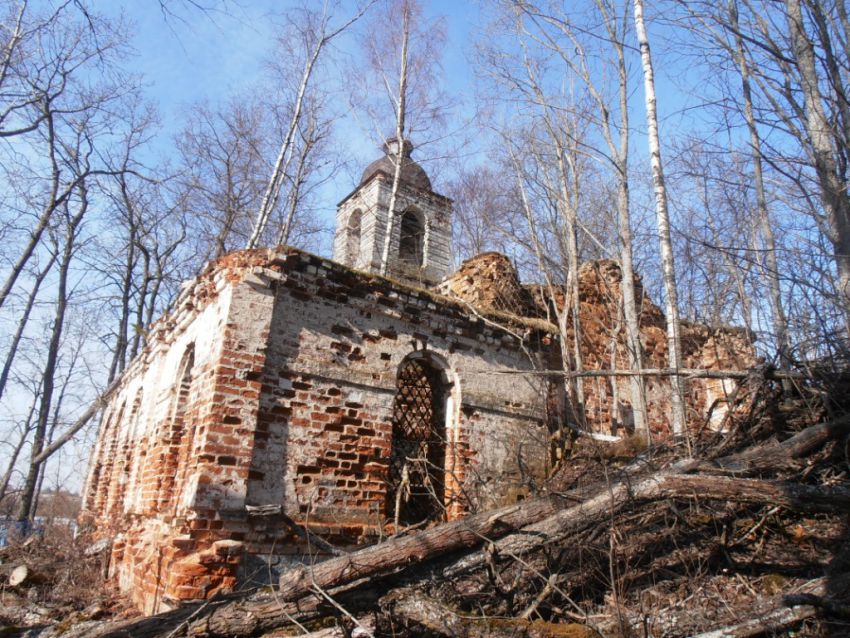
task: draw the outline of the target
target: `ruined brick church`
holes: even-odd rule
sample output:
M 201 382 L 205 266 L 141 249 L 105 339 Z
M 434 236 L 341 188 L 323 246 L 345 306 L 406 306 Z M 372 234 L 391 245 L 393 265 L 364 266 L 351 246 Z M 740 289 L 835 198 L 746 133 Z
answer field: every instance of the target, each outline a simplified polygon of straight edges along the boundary
M 548 321 L 549 304 L 530 286 L 521 285 L 509 260 L 493 252 L 472 258 L 451 276 L 451 200 L 435 192 L 426 172 L 411 157 L 412 146 L 390 144 L 382 157 L 368 166 L 356 188 L 339 203 L 333 261 L 286 247 L 235 252 L 210 263 L 201 275 L 185 285 L 169 313 L 152 326 L 145 351 L 130 364 L 106 406 L 85 489 L 83 518 L 99 536 L 112 539 L 110 574 L 146 613 L 158 611 L 235 586 L 237 582 L 268 579 L 285 566 L 323 554 L 327 543 L 346 549 L 398 531 L 519 500 L 535 492 L 552 469 L 553 444 L 565 423 L 563 375 L 542 373 L 562 368 L 557 327 Z M 620 269 L 614 261 L 587 263 L 580 271 L 583 353 L 586 367 L 608 368 L 626 360 L 618 316 Z M 736 367 L 750 363 L 743 332 L 688 325 L 684 327 L 686 363 L 693 367 Z M 584 388 L 587 426 L 598 431 L 629 427 L 629 400 L 613 379 L 595 379 Z M 696 424 L 722 415 L 728 382 L 714 380 L 689 383 L 689 412 Z M 662 366 L 667 355 L 661 311 L 643 296 L 641 326 L 646 365 Z M 665 380 L 648 381 L 650 418 L 657 432 L 667 428 L 668 389 Z M 395 163 L 402 162 L 393 224 L 387 219 Z M 379 276 L 388 226 L 391 230 L 387 276 Z

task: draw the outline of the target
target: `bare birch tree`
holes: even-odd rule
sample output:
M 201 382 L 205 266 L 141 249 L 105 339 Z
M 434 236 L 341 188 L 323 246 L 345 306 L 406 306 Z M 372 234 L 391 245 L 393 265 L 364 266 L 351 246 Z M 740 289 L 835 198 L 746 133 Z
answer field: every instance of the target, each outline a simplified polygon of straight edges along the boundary
M 87 275 L 94 272 L 92 254 L 86 254 L 98 230 L 92 193 L 97 184 L 117 174 L 109 162 L 107 149 L 120 135 L 117 114 L 120 102 L 135 89 L 135 83 L 118 69 L 125 34 L 123 25 L 106 20 L 81 2 L 52 5 L 10 1 L 3 5 L 4 17 L 14 18 L 2 25 L 3 60 L 0 64 L 0 138 L 0 168 L 5 178 L 0 214 L 6 247 L 3 253 L 4 279 L 0 291 L 3 320 L 14 328 L 4 335 L 5 356 L 0 383 L 4 410 L 3 427 L 18 422 L 20 437 L 5 459 L 4 485 L 23 470 L 23 487 L 17 515 L 20 520 L 31 516 L 44 473 L 44 463 L 65 435 L 64 424 L 86 398 L 89 385 L 78 383 L 92 361 L 84 360 L 97 340 L 94 335 L 98 314 L 90 304 L 91 315 L 80 321 L 83 306 L 98 298 L 93 292 L 103 283 Z M 28 395 L 33 397 L 30 417 L 20 413 Z
M 604 148 L 586 148 L 585 152 L 601 157 L 613 170 L 616 183 L 617 232 L 618 253 L 622 274 L 621 285 L 626 343 L 630 368 L 636 371 L 642 368 L 643 355 L 639 331 L 639 307 L 634 280 L 629 167 L 629 77 L 626 58 L 625 41 L 628 31 L 628 5 L 598 0 L 594 4 L 596 19 L 604 25 L 607 38 L 602 53 L 594 57 L 604 61 L 605 67 L 616 71 L 616 101 L 608 96 L 604 82 L 594 78 L 594 72 L 604 74 L 590 63 L 587 48 L 581 37 L 586 31 L 576 26 L 569 16 L 557 13 L 553 7 L 544 10 L 530 2 L 516 3 L 537 25 L 542 43 L 563 62 L 565 70 L 584 84 L 598 114 L 594 121 L 604 140 Z M 643 377 L 635 374 L 630 380 L 632 408 L 635 430 L 648 435 L 646 398 Z M 563 43 L 547 32 L 547 26 L 563 37 Z
M 644 76 L 644 84 L 648 140 L 654 192 L 656 201 L 657 226 L 663 278 L 665 290 L 667 337 L 669 367 L 675 371 L 682 367 L 681 340 L 681 325 L 679 316 L 678 297 L 666 188 L 665 184 L 657 117 L 654 74 L 648 37 L 645 24 L 643 0 L 634 0 L 635 31 L 639 46 Z M 685 404 L 685 391 L 683 379 L 677 374 L 671 377 L 671 427 L 674 434 L 684 434 L 686 425 Z
M 107 83 L 86 85 L 86 74 L 107 71 L 121 45 L 123 25 L 108 24 L 95 14 L 87 11 L 75 3 L 62 3 L 54 8 L 35 7 L 25 0 L 5 5 L 11 30 L 2 38 L 3 48 L 0 61 L 0 137 L 8 142 L 26 144 L 41 132 L 44 147 L 41 152 L 50 155 L 58 119 L 102 107 L 116 96 L 116 87 Z M 54 165 L 52 186 L 37 205 L 24 213 L 31 223 L 24 233 L 19 251 L 0 286 L 0 309 L 4 305 L 38 248 L 54 214 L 72 194 L 76 184 L 59 184 L 55 178 L 58 168 Z M 0 170 L 20 171 L 19 162 L 1 162 Z M 20 180 L 21 175 L 12 175 L 7 172 L 6 179 L 13 184 Z
M 752 175 L 746 177 L 746 186 L 754 191 L 756 230 L 751 240 L 755 263 L 759 268 L 766 291 L 772 329 L 772 339 L 780 366 L 787 369 L 790 365 L 792 344 L 782 290 L 778 243 L 774 229 L 775 223 L 770 207 L 765 179 L 765 165 L 770 163 L 770 158 L 765 158 L 765 151 L 752 76 L 763 69 L 755 59 L 748 41 L 751 36 L 745 34 L 739 21 L 739 4 L 737 0 L 729 0 L 725 7 L 708 4 L 691 3 L 683 5 L 689 17 L 699 28 L 688 31 L 705 38 L 721 57 L 729 60 L 734 70 L 729 69 L 729 93 L 735 98 L 728 100 L 729 109 L 743 118 L 748 134 Z M 724 74 L 722 62 L 716 62 L 712 67 Z
M 445 36 L 443 19 L 428 19 L 424 13 L 424 5 L 417 0 L 381 0 L 366 26 L 366 32 L 362 37 L 367 72 L 360 73 L 356 88 L 351 95 L 352 108 L 356 115 L 363 117 L 370 133 L 382 142 L 393 167 L 391 190 L 380 256 L 379 272 L 386 276 L 396 224 L 397 204 L 403 168 L 409 162 L 413 138 L 420 149 L 445 133 L 438 128 L 444 123 L 450 102 L 440 90 L 440 63 Z
M 279 152 L 263 195 L 246 248 L 256 248 L 259 244 L 273 212 L 277 206 L 281 191 L 295 154 L 295 140 L 297 132 L 302 125 L 305 105 L 319 58 L 323 51 L 336 38 L 361 18 L 376 0 L 368 0 L 353 15 L 337 25 L 332 24 L 335 6 L 328 2 L 324 2 L 319 12 L 305 8 L 300 14 L 301 20 L 293 22 L 294 29 L 299 33 L 305 56 L 299 84 L 297 88 L 288 124 L 286 126 Z
M 850 202 L 843 173 L 834 156 L 836 136 L 829 134 L 834 130 L 833 123 L 827 117 L 820 85 L 820 77 L 813 43 L 807 33 L 800 0 L 786 0 L 787 22 L 799 87 L 803 97 L 803 114 L 802 121 L 819 185 L 821 203 L 829 220 L 838 276 L 838 288 L 845 311 L 848 333 L 850 333 Z M 843 88 L 842 78 L 837 73 L 830 78 L 838 91 Z M 835 104 L 838 109 L 846 108 L 846 102 Z M 845 150 L 846 146 L 838 144 L 838 152 Z M 846 95 L 839 95 L 839 100 L 846 99 Z
M 37 460 L 46 445 L 50 443 L 48 436 L 53 413 L 55 381 L 69 299 L 69 287 L 68 282 L 71 265 L 77 245 L 80 226 L 89 209 L 89 192 L 87 182 L 81 182 L 72 198 L 68 199 L 63 207 L 62 243 L 57 248 L 60 253 L 58 278 L 54 314 L 50 331 L 48 348 L 41 376 L 43 380 L 34 429 L 30 461 L 20 496 L 19 503 L 15 516 L 18 521 L 23 521 L 32 516 L 42 462 Z M 80 148 L 77 152 L 86 153 L 85 149 Z
M 394 96 L 388 86 L 388 93 L 395 102 L 395 139 L 387 143 L 390 157 L 394 159 L 394 170 L 381 258 L 380 267 L 380 274 L 386 275 L 394 226 L 396 203 L 402 168 L 405 157 L 405 127 L 409 56 L 409 47 L 411 12 L 411 0 L 403 0 L 401 11 L 401 40 L 398 83 L 398 91 Z M 389 147 L 394 144 L 394 148 Z

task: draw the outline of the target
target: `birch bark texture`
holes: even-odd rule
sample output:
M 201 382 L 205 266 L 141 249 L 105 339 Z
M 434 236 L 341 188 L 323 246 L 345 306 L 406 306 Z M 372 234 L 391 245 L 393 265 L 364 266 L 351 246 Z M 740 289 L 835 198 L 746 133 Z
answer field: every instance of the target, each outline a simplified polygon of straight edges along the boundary
M 394 230 L 394 221 L 396 204 L 403 162 L 405 157 L 404 148 L 405 136 L 406 103 L 408 79 L 409 47 L 411 6 L 409 1 L 405 0 L 402 9 L 402 37 L 399 72 L 398 94 L 394 98 L 396 103 L 395 132 L 395 153 L 390 149 L 388 154 L 394 162 L 394 172 L 391 192 L 387 215 L 387 222 L 380 262 L 380 275 L 386 276 L 388 267 L 390 247 Z M 388 93 L 393 97 L 388 88 Z
M 649 42 L 644 17 L 644 0 L 634 0 L 634 17 L 636 34 L 639 46 L 643 71 L 646 109 L 647 131 L 653 184 L 656 206 L 656 219 L 666 304 L 666 320 L 669 368 L 677 370 L 682 366 L 681 343 L 681 325 L 679 317 L 677 285 L 670 229 L 670 221 L 657 118 L 657 102 L 653 69 Z M 684 396 L 685 392 L 683 379 L 677 374 L 671 377 L 671 428 L 674 434 L 684 434 L 686 424 Z
M 577 24 L 564 12 L 558 12 L 551 5 L 542 6 L 529 2 L 520 3 L 516 8 L 529 18 L 525 34 L 533 42 L 540 44 L 563 63 L 563 72 L 570 85 L 577 79 L 596 108 L 592 115 L 585 113 L 584 117 L 601 135 L 601 143 L 594 143 L 592 134 L 581 140 L 572 140 L 577 156 L 599 158 L 601 166 L 609 167 L 616 190 L 616 247 L 612 250 L 619 259 L 622 273 L 621 296 L 626 351 L 630 370 L 639 371 L 643 365 L 643 353 L 640 337 L 639 301 L 635 285 L 629 175 L 629 75 L 626 62 L 625 43 L 630 21 L 629 2 L 619 3 L 595 0 L 592 21 L 604 27 L 604 33 L 593 33 L 592 42 L 588 42 L 586 29 Z M 631 409 L 635 431 L 648 435 L 648 422 L 644 379 L 636 373 L 629 380 Z M 557 114 L 567 111 L 563 106 L 552 104 L 539 89 L 535 94 L 536 104 Z M 609 88 L 608 74 L 617 79 Z M 526 84 L 538 85 L 529 78 Z
M 331 42 L 361 18 L 377 0 L 372 0 L 363 4 L 355 14 L 337 28 L 330 28 L 332 16 L 326 3 L 323 7 L 322 13 L 316 18 L 317 25 L 313 46 L 307 53 L 291 116 L 271 175 L 260 205 L 251 235 L 246 245 L 247 249 L 256 248 L 260 243 L 272 213 L 275 209 L 295 151 L 294 146 L 295 135 L 302 124 L 303 114 L 311 80 L 321 53 Z M 284 235 L 288 236 L 291 225 L 291 215 L 285 223 Z M 304 164 L 304 158 L 300 157 L 299 170 Z

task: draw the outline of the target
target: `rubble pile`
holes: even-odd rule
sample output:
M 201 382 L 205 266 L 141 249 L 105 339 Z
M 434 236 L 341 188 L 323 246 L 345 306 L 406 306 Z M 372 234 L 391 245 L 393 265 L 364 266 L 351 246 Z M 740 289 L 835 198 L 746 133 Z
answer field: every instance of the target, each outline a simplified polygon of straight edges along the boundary
M 532 312 L 532 305 L 530 293 L 521 285 L 517 274 L 509 258 L 497 252 L 485 252 L 463 262 L 456 272 L 435 288 L 437 292 L 446 296 L 460 300 L 480 310 L 502 312 L 519 316 L 535 316 L 537 312 Z
M 139 616 L 139 612 L 124 598 L 118 595 L 105 579 L 108 543 L 93 544 L 84 538 L 75 539 L 69 527 L 62 524 L 50 524 L 25 537 L 12 536 L 5 547 L 0 548 L 0 636 L 31 634 L 45 627 L 70 626 L 81 622 Z

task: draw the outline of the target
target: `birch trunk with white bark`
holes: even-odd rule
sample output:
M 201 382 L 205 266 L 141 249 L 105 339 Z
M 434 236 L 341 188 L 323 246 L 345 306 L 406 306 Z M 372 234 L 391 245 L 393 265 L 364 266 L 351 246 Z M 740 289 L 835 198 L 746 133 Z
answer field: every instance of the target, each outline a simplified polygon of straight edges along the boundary
M 394 221 L 396 204 L 403 162 L 405 158 L 404 147 L 404 142 L 409 55 L 410 17 L 411 8 L 406 1 L 402 11 L 402 38 L 398 93 L 396 104 L 395 152 L 393 157 L 394 165 L 394 171 L 390 199 L 388 206 L 386 226 L 380 266 L 380 274 L 386 277 L 390 250 L 394 229 Z M 392 149 L 387 145 L 388 155 L 392 155 Z
M 666 317 L 669 367 L 676 370 L 682 367 L 681 342 L 681 325 L 679 317 L 677 287 L 671 236 L 669 214 L 657 119 L 655 84 L 649 43 L 644 18 L 643 0 L 634 0 L 634 13 L 636 32 L 640 50 L 644 76 L 648 137 L 654 192 L 655 192 L 657 228 L 666 301 Z M 685 392 L 683 380 L 677 374 L 671 377 L 671 427 L 674 434 L 683 434 L 686 426 L 685 409 Z

